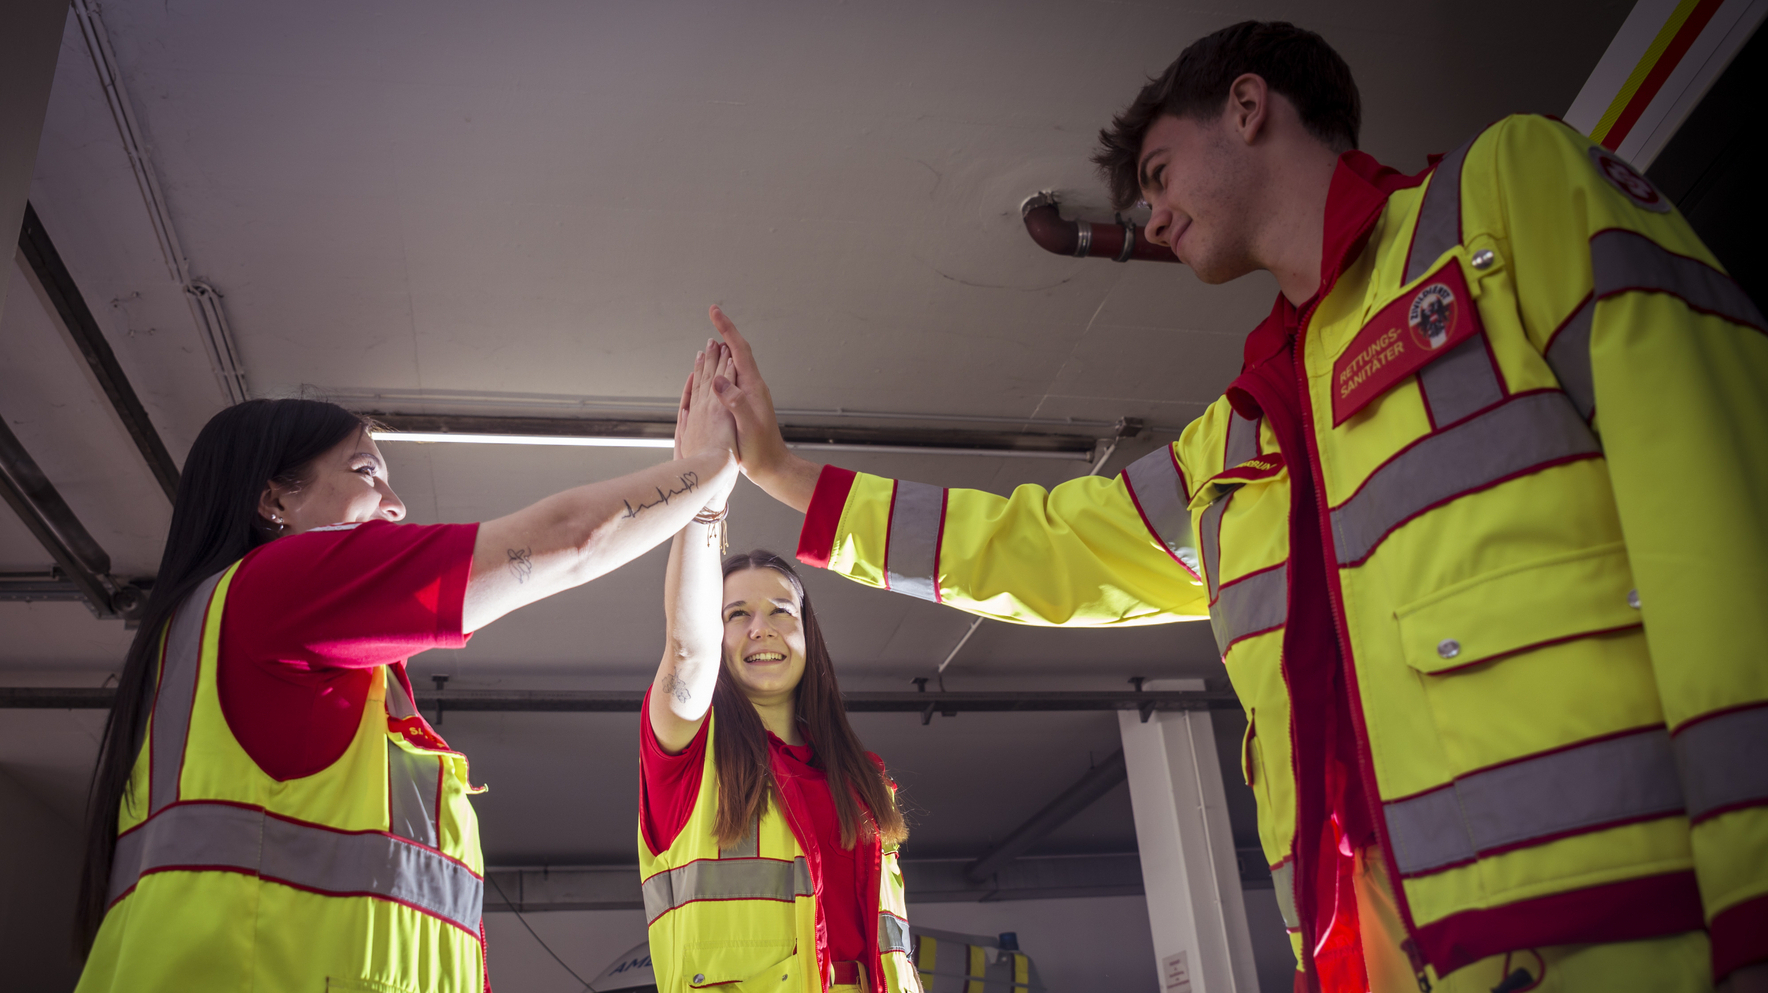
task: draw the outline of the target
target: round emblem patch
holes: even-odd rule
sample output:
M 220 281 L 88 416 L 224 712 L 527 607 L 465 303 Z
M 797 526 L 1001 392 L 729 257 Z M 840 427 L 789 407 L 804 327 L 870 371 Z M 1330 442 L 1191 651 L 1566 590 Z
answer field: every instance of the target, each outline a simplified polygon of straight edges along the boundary
M 1650 212 L 1665 213 L 1670 209 L 1670 204 L 1649 181 L 1634 170 L 1630 165 L 1600 146 L 1592 146 L 1589 150 L 1589 155 L 1595 168 L 1604 179 L 1637 206 Z
M 1442 347 L 1446 343 L 1455 324 L 1456 300 L 1453 292 L 1445 283 L 1432 283 L 1422 288 L 1415 297 L 1408 310 L 1408 325 L 1421 345 L 1432 350 Z

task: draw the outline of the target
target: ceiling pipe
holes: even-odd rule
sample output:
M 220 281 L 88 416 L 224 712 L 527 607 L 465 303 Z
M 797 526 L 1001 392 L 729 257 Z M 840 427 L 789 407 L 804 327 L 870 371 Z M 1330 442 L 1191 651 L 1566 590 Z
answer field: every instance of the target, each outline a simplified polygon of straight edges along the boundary
M 1022 218 L 1029 234 L 1039 246 L 1052 253 L 1080 258 L 1097 257 L 1119 262 L 1138 260 L 1161 262 L 1179 262 L 1171 250 L 1148 239 L 1146 227 L 1140 227 L 1119 215 L 1116 221 L 1110 224 L 1063 220 L 1058 209 L 1058 200 L 1054 192 L 1045 190 L 1027 199 L 1021 205 Z

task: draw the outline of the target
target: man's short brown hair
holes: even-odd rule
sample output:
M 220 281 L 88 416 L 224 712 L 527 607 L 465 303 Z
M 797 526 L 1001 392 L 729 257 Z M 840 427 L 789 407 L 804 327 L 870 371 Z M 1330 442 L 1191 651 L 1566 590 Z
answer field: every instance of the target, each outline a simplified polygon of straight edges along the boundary
M 1317 34 L 1284 22 L 1245 21 L 1220 30 L 1191 44 L 1161 75 L 1144 86 L 1132 104 L 1100 132 L 1100 150 L 1092 157 L 1109 183 L 1113 205 L 1122 211 L 1141 199 L 1137 162 L 1147 130 L 1160 116 L 1211 118 L 1222 110 L 1233 81 L 1247 72 L 1263 77 L 1269 89 L 1285 96 L 1296 106 L 1307 132 L 1337 152 L 1357 148 L 1360 125 L 1360 96 L 1347 63 Z

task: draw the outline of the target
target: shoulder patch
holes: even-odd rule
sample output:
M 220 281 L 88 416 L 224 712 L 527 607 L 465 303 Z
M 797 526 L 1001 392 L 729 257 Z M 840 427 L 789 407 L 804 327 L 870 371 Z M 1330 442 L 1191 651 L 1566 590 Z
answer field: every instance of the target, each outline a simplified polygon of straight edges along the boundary
M 1639 208 L 1653 213 L 1667 213 L 1671 204 L 1650 182 L 1624 161 L 1599 145 L 1591 145 L 1588 153 L 1593 166 L 1604 179 Z

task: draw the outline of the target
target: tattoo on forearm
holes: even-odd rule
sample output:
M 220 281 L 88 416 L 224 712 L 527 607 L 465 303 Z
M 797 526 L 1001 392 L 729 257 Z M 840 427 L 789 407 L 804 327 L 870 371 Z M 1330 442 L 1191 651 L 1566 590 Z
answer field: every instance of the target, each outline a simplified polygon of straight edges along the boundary
M 691 699 L 691 693 L 687 683 L 672 673 L 665 673 L 662 678 L 661 685 L 663 690 L 678 702 L 685 703 Z
M 669 504 L 672 499 L 683 494 L 692 492 L 698 488 L 697 472 L 682 473 L 678 478 L 681 484 L 680 488 L 666 490 L 662 487 L 656 487 L 657 499 L 647 503 L 634 504 L 625 500 L 626 512 L 624 517 L 629 518 L 636 517 L 642 512 L 653 507 Z
M 519 585 L 525 583 L 531 576 L 533 569 L 531 553 L 531 548 L 526 547 L 519 549 L 511 548 L 507 550 L 509 567 Z

